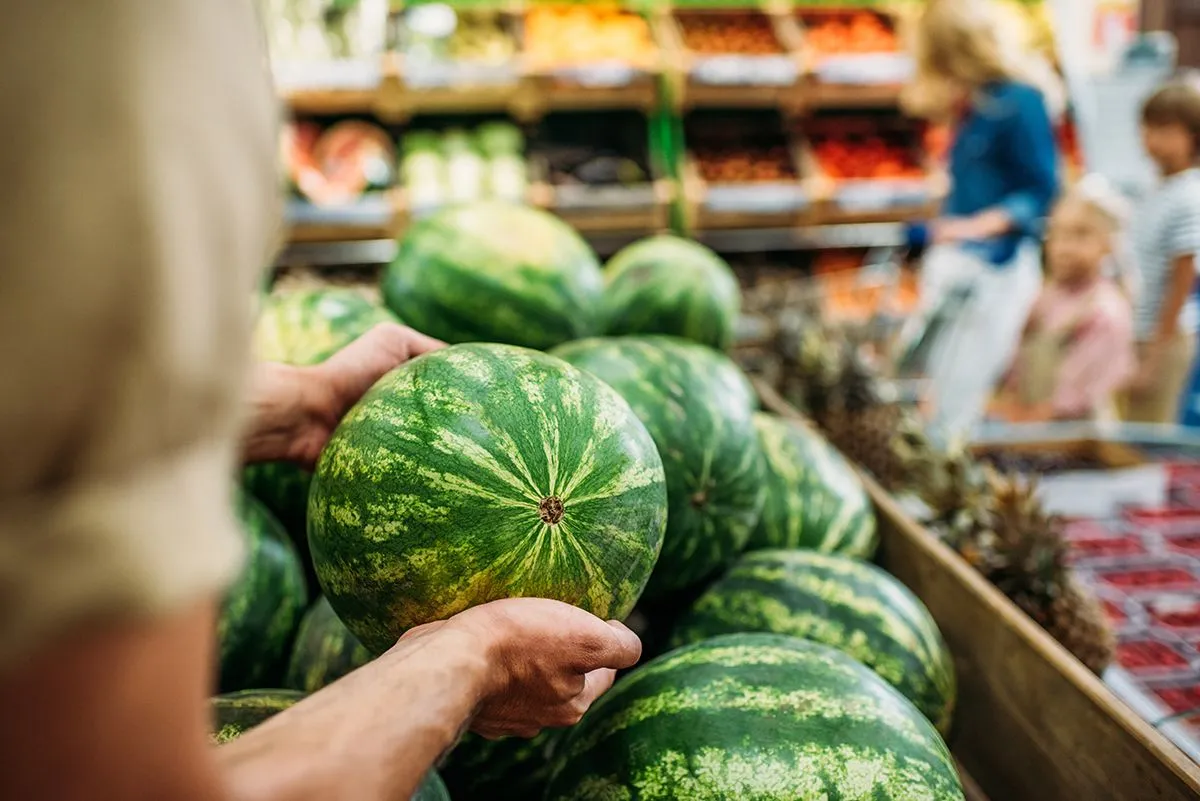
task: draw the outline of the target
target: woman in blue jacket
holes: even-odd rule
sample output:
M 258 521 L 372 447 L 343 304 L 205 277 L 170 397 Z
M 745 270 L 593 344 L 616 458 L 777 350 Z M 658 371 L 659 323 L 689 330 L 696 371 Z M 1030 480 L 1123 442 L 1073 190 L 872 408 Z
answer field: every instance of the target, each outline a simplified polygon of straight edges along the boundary
M 948 163 L 951 186 L 939 218 L 914 230 L 914 239 L 928 246 L 922 266 L 921 303 L 926 313 L 934 312 L 944 299 L 970 293 L 950 326 L 939 338 L 929 359 L 933 427 L 948 436 L 966 433 L 981 417 L 993 388 L 1011 360 L 1027 316 L 1041 285 L 1040 245 L 1042 224 L 1059 189 L 1058 154 L 1050 107 L 1060 101 L 1057 82 L 1045 61 L 1012 45 L 991 0 L 929 0 L 917 26 L 915 44 L 916 75 L 903 96 L 907 110 L 918 115 L 949 120 L 956 129 Z

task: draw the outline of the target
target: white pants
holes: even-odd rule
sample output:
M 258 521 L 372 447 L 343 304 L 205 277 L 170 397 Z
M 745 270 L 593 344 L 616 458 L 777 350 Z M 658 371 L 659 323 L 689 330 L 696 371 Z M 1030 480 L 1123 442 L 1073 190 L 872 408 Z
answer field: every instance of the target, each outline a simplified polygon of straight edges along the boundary
M 993 266 L 955 246 L 936 246 L 928 251 L 922 264 L 920 280 L 920 299 L 922 309 L 935 310 L 947 295 L 959 287 L 970 286 L 973 293 L 937 340 L 930 355 L 928 375 L 931 382 L 932 432 L 941 440 L 967 435 L 981 420 L 992 391 L 1015 355 L 1026 319 L 1040 291 L 1042 279 L 1039 246 L 1028 241 L 1020 247 L 1012 260 L 1004 266 Z

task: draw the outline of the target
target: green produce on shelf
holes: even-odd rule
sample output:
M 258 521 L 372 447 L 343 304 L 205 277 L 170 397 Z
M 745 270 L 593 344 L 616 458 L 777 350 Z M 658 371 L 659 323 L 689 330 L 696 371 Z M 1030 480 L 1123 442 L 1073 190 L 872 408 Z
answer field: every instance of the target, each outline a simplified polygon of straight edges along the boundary
M 447 342 L 499 342 L 546 350 L 568 340 L 594 335 L 599 329 L 598 315 L 604 282 L 597 257 L 580 235 L 556 217 L 536 209 L 491 201 L 446 208 L 416 221 L 401 239 L 396 257 L 386 269 L 382 282 L 386 302 L 408 325 Z
M 238 510 L 247 544 L 246 560 L 239 578 L 228 591 L 222 605 L 218 626 L 220 690 L 226 692 L 280 684 L 295 632 L 308 601 L 303 567 L 294 547 L 279 522 L 254 498 L 244 494 L 239 497 Z
M 401 142 L 401 170 L 412 208 L 420 210 L 434 209 L 449 203 L 463 203 L 489 199 L 517 202 L 524 201 L 528 187 L 528 174 L 523 154 L 524 140 L 520 130 L 510 123 L 492 122 L 481 125 L 473 133 L 460 128 L 449 128 L 441 134 L 419 130 L 405 135 Z
M 760 633 L 726 635 L 668 653 L 631 673 L 599 700 L 559 746 L 546 801 L 653 798 L 665 801 L 708 799 L 887 801 L 961 801 L 964 797 L 951 754 L 935 729 L 911 703 L 874 673 L 840 651 L 799 638 Z
M 669 507 L 667 532 L 658 565 L 645 592 L 648 600 L 658 600 L 686 589 L 721 571 L 741 552 L 758 520 L 763 500 L 763 462 L 752 422 L 753 396 L 741 371 L 722 354 L 694 343 L 670 337 L 649 336 L 592 339 L 569 343 L 553 352 L 607 382 L 625 398 L 649 430 L 661 454 L 666 472 Z
M 754 421 L 766 461 L 765 501 L 762 515 L 748 545 L 750 550 L 772 548 L 800 548 L 861 558 L 871 558 L 877 546 L 876 521 L 872 505 L 860 478 L 848 461 L 818 433 L 802 424 L 759 412 Z
M 551 766 L 551 760 L 554 748 L 562 736 L 564 730 L 546 730 L 532 739 L 512 737 L 492 741 L 470 733 L 466 734 L 447 756 L 440 770 L 453 797 L 465 799 L 485 799 L 489 801 L 535 801 L 543 797 Z
M 619 251 L 605 266 L 604 329 L 608 335 L 646 334 L 674 335 L 722 350 L 731 347 L 740 307 L 740 288 L 731 268 L 709 248 L 691 240 L 663 235 L 642 240 Z
M 372 655 L 341 622 L 323 595 L 312 606 L 306 614 L 299 628 L 284 681 L 286 687 L 310 693 L 322 688 L 370 661 Z
M 662 462 L 649 433 L 623 400 L 600 380 L 544 353 L 505 345 L 471 344 L 442 349 L 413 360 L 382 378 L 347 415 L 320 456 L 310 494 L 309 537 L 315 569 L 326 597 L 343 622 L 374 653 L 383 653 L 407 630 L 493 600 L 515 597 L 547 597 L 573 604 L 606 619 L 623 619 L 635 605 L 658 557 L 666 522 L 667 498 Z
M 924 605 L 900 582 L 877 566 L 854 559 L 800 550 L 760 551 L 745 555 L 703 595 L 675 630 L 673 645 L 678 646 L 702 641 L 715 636 L 743 632 L 770 632 L 809 639 L 843 651 L 876 672 L 911 701 L 944 734 L 950 730 L 956 687 L 953 660 L 938 628 Z

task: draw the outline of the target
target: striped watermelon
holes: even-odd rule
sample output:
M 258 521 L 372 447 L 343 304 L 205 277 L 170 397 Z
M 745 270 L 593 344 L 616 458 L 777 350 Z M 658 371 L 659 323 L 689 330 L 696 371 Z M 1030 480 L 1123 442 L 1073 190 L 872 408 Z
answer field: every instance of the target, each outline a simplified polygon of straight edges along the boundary
M 224 599 L 219 622 L 220 688 L 222 692 L 277 685 L 281 680 L 295 632 L 307 603 L 307 596 L 303 568 L 294 547 L 279 523 L 261 504 L 251 497 L 243 494 L 239 503 L 239 512 L 247 542 L 246 561 L 241 574 Z
M 254 335 L 254 352 L 259 360 L 306 366 L 320 363 L 380 323 L 399 322 L 394 315 L 359 292 L 348 288 L 323 288 L 319 289 L 301 289 L 269 295 L 265 298 L 259 314 Z M 243 475 L 244 486 L 276 515 L 293 538 L 306 564 L 308 564 L 305 519 L 311 473 L 294 464 L 285 462 L 255 464 L 246 468 Z
M 371 655 L 338 618 L 325 598 L 321 597 L 307 612 L 299 628 L 284 681 L 285 687 L 312 693 L 371 661 Z
M 550 770 L 553 750 L 562 735 L 562 730 L 547 730 L 532 739 L 511 737 L 498 740 L 488 740 L 475 734 L 466 734 L 447 756 L 440 768 L 442 776 L 454 797 L 466 799 L 485 799 L 489 801 L 536 801 L 543 797 Z
M 216 725 L 212 738 L 215 743 L 221 744 L 232 740 L 294 704 L 305 697 L 303 693 L 287 690 L 250 690 L 218 696 L 210 701 Z M 450 796 L 437 773 L 431 770 L 410 801 L 450 801 Z
M 657 600 L 704 580 L 732 561 L 745 545 L 758 520 L 762 503 L 763 463 L 752 423 L 753 399 L 743 376 L 733 363 L 712 349 L 670 337 L 628 337 L 584 340 L 556 349 L 555 354 L 594 374 L 614 387 L 629 403 L 648 428 L 662 456 L 667 480 L 669 504 L 668 527 L 660 560 L 646 593 L 650 600 Z
M 732 344 L 741 301 L 739 284 L 731 268 L 713 251 L 697 242 L 669 235 L 660 235 L 639 241 L 619 251 L 605 267 L 604 330 L 608 335 L 659 334 L 679 336 L 723 351 Z
M 728 635 L 676 650 L 637 669 L 599 700 L 559 747 L 546 801 L 726 801 L 962 801 L 963 795 L 950 753 L 932 725 L 890 685 L 840 651 L 797 638 L 760 633 Z
M 406 322 L 425 333 L 451 343 L 474 342 L 497 342 L 542 349 L 598 332 L 603 279 L 598 260 L 586 242 L 566 224 L 546 212 L 522 206 L 486 202 L 449 207 L 415 222 L 400 242 L 397 255 L 386 271 L 382 285 L 387 304 Z
M 951 656 L 935 622 L 921 602 L 899 581 L 874 565 L 849 558 L 798 550 L 790 551 L 758 551 L 745 556 L 703 595 L 676 630 L 673 645 L 692 644 L 723 633 L 766 632 L 802 637 L 842 650 L 879 674 L 917 706 L 942 732 L 948 732 L 955 700 L 955 674 Z
M 766 461 L 765 504 L 757 527 L 750 538 L 749 548 L 802 548 L 869 559 L 877 547 L 876 524 L 873 507 L 858 475 L 842 455 L 827 443 L 820 434 L 802 424 L 764 413 L 757 413 L 754 422 Z
M 552 356 L 508 345 L 477 344 L 448 347 L 413 360 L 382 379 L 344 419 L 320 457 L 310 497 L 309 536 L 316 573 L 331 605 L 351 631 L 375 654 L 389 648 L 405 630 L 491 600 L 519 596 L 549 597 L 569 602 L 607 619 L 627 616 L 647 581 L 661 546 L 667 508 L 663 466 L 650 436 L 624 401 L 604 383 Z

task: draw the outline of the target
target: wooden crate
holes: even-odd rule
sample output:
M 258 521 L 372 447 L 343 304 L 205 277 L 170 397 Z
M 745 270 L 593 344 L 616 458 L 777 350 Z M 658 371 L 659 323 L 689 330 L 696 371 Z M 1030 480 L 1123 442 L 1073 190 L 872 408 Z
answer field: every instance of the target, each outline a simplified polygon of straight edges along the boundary
M 962 768 L 992 801 L 1192 801 L 1200 797 L 1200 767 L 1113 694 L 1109 688 L 947 546 L 905 514 L 892 497 L 867 475 L 863 478 L 876 509 L 881 543 L 879 562 L 919 596 L 938 623 L 954 656 L 958 681 L 958 705 L 949 743 Z M 770 387 L 758 385 L 764 407 L 788 418 L 805 420 Z

